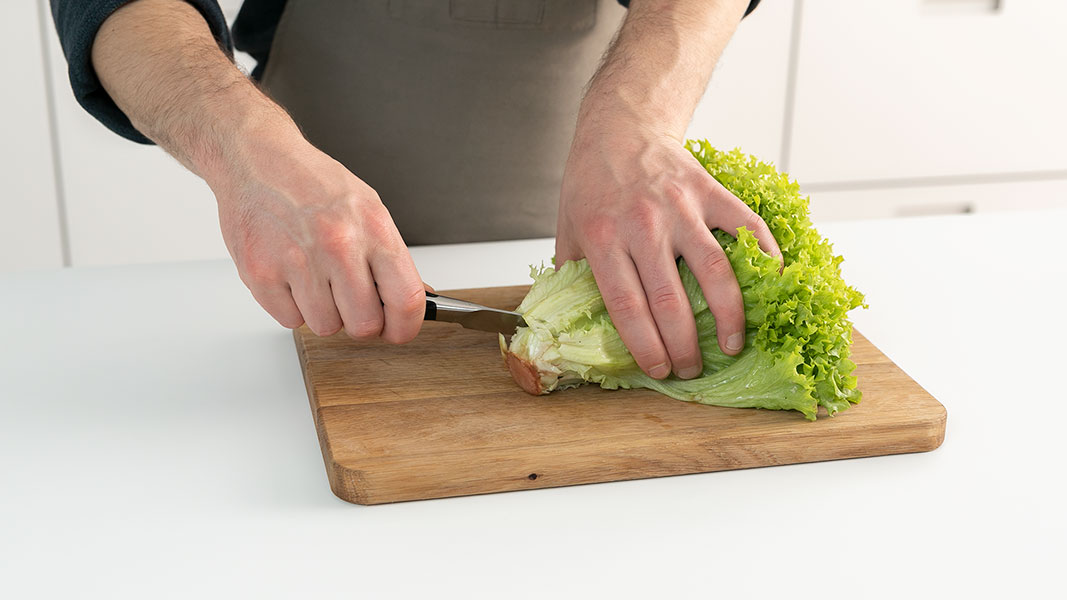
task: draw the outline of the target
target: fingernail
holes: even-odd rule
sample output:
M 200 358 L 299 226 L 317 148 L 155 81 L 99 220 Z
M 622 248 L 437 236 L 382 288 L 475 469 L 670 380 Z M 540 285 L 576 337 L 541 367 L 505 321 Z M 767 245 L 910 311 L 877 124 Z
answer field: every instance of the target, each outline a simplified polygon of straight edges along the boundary
M 685 379 L 691 379 L 696 377 L 701 374 L 702 370 L 699 366 L 692 366 L 681 370 L 677 373 L 680 378 Z
M 670 366 L 666 363 L 662 363 L 651 368 L 649 372 L 650 376 L 656 379 L 660 379 L 664 378 L 669 375 L 670 371 Z
M 744 335 L 742 332 L 738 332 L 729 336 L 726 342 L 726 347 L 728 350 L 735 351 L 739 350 L 743 347 L 744 343 Z

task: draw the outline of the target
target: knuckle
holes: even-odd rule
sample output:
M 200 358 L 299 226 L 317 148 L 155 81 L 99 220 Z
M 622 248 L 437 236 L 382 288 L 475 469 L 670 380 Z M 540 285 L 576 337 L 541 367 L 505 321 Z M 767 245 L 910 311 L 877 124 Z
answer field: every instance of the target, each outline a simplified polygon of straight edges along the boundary
M 741 225 L 745 227 L 754 233 L 762 233 L 768 230 L 766 225 L 762 218 L 758 214 L 751 210 L 747 210 L 741 221 Z
M 670 181 L 663 184 L 662 192 L 664 197 L 674 205 L 685 203 L 688 196 L 684 187 L 674 181 Z
M 425 290 L 420 283 L 418 286 L 405 291 L 402 295 L 396 306 L 397 310 L 404 315 L 412 315 L 425 313 L 426 307 L 426 299 Z
M 379 241 L 386 241 L 390 243 L 398 236 L 394 235 L 396 231 L 395 225 L 389 212 L 379 200 L 372 206 L 366 210 L 361 221 L 361 227 L 365 236 L 369 239 Z
M 394 248 L 392 232 L 392 222 L 388 217 L 372 216 L 364 221 L 363 226 L 365 236 L 369 239 L 373 240 L 377 243 L 385 243 L 386 248 Z
M 696 265 L 697 270 L 714 279 L 722 278 L 733 274 L 732 268 L 726 255 L 721 249 L 706 252 L 700 256 Z
M 650 232 L 656 230 L 660 220 L 658 209 L 650 203 L 646 202 L 638 202 L 633 205 L 629 211 L 628 221 L 635 226 L 641 231 L 646 231 Z
M 300 315 L 296 314 L 273 312 L 271 314 L 279 324 L 288 329 L 295 329 L 304 324 L 304 320 Z
M 643 302 L 641 297 L 636 293 L 625 291 L 616 291 L 605 296 L 605 302 L 611 312 L 618 316 L 617 320 L 624 323 L 637 317 L 643 310 Z
M 336 207 L 336 202 L 331 202 L 326 205 L 313 207 L 309 210 L 307 218 L 307 224 L 313 233 L 319 238 L 330 237 L 334 235 L 339 226 L 343 224 L 343 216 L 346 211 L 340 210 Z
M 671 359 L 676 367 L 682 367 L 699 364 L 701 355 L 695 343 L 689 344 L 681 348 L 677 348 L 670 352 Z
M 320 322 L 308 323 L 309 328 L 318 336 L 323 337 L 331 336 L 339 332 L 342 328 L 342 323 L 321 321 Z
M 382 334 L 382 338 L 387 342 L 393 344 L 403 344 L 412 341 L 417 335 L 419 330 L 417 326 L 405 328 L 389 328 Z
M 618 230 L 615 223 L 607 219 L 594 219 L 584 224 L 581 229 L 584 236 L 594 247 L 604 247 L 610 245 L 611 242 L 618 238 Z
M 305 252 L 297 246 L 292 246 L 282 251 L 280 255 L 281 260 L 286 269 L 293 271 L 303 271 L 307 269 L 309 261 Z
M 347 335 L 354 339 L 364 340 L 379 337 L 381 334 L 383 324 L 381 318 L 371 318 L 349 323 L 345 323 L 344 329 Z
M 246 254 L 244 259 L 239 267 L 239 271 L 245 283 L 251 286 L 267 286 L 272 284 L 281 283 L 283 279 L 274 261 L 258 256 L 250 254 Z
M 319 245 L 323 252 L 332 257 L 344 257 L 351 253 L 351 250 L 354 245 L 354 239 L 346 235 L 342 234 L 340 235 L 320 238 Z
M 682 310 L 683 306 L 683 298 L 675 286 L 671 285 L 664 285 L 653 290 L 649 297 L 650 306 L 656 311 L 669 312 L 674 312 Z M 687 305 L 687 300 L 684 304 Z
M 666 362 L 668 358 L 662 348 L 655 344 L 643 345 L 636 345 L 632 348 L 630 348 L 630 352 L 637 364 L 644 368 L 650 368 Z
M 332 256 L 343 256 L 349 254 L 353 246 L 357 243 L 358 239 L 353 227 L 349 223 L 339 222 L 332 222 L 322 219 L 314 228 L 317 244 L 323 251 Z

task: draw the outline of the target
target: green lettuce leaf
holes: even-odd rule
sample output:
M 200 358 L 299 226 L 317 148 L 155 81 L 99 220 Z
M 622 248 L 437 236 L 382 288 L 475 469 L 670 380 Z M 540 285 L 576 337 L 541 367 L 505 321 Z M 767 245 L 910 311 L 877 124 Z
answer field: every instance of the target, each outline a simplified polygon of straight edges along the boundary
M 731 263 L 742 292 L 746 316 L 746 347 L 734 358 L 720 352 L 713 319 L 697 280 L 683 260 L 678 269 L 696 319 L 704 368 L 699 377 L 684 381 L 672 375 L 661 381 L 644 375 L 622 342 L 606 310 L 587 261 L 567 261 L 558 271 L 549 266 L 531 270 L 534 284 L 519 308 L 529 326 L 518 330 L 505 351 L 536 376 L 535 390 L 544 393 L 589 382 L 609 389 L 648 388 L 680 400 L 722 406 L 798 411 L 813 421 L 821 405 L 830 416 L 860 401 L 850 350 L 853 326 L 846 316 L 851 309 L 863 306 L 863 295 L 843 281 L 840 271 L 841 258 L 811 224 L 807 198 L 800 194 L 799 186 L 773 167 L 739 151 L 721 152 L 705 141 L 688 141 L 687 147 L 708 172 L 765 220 L 782 250 L 786 267 L 761 250 L 752 232 L 742 227 L 734 237 L 718 230 L 715 234 Z

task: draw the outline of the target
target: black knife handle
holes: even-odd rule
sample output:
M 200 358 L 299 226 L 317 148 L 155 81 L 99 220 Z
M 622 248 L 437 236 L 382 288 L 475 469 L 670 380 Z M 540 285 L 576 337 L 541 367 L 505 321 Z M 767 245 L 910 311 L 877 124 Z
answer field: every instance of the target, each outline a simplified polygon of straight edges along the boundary
M 437 303 L 433 300 L 439 296 L 432 292 L 426 291 L 426 307 L 424 317 L 424 321 L 435 321 L 437 316 Z

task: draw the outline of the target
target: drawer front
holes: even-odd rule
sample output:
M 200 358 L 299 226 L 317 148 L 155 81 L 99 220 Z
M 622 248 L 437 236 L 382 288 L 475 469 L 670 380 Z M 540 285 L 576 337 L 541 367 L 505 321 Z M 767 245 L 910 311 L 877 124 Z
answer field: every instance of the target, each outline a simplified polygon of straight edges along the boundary
M 816 223 L 830 221 L 893 217 L 924 216 L 1058 208 L 1067 210 L 1067 178 L 1056 180 L 1046 180 L 860 190 L 817 191 L 810 194 L 812 218 Z

